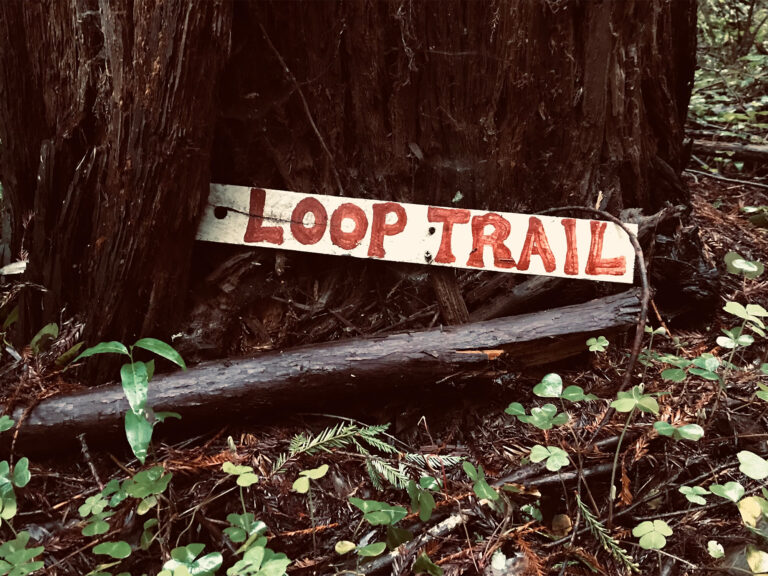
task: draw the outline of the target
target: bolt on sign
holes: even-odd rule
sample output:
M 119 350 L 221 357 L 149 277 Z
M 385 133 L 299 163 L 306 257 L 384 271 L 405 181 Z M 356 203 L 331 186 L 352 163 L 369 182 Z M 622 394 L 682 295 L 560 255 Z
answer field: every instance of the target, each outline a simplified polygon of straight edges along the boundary
M 212 184 L 208 201 L 197 235 L 198 240 L 392 261 L 495 271 L 577 278 L 626 283 L 632 283 L 635 254 L 629 236 L 616 224 L 592 220 L 484 211 L 312 194 L 228 185 Z M 635 224 L 625 224 L 634 233 L 638 232 Z

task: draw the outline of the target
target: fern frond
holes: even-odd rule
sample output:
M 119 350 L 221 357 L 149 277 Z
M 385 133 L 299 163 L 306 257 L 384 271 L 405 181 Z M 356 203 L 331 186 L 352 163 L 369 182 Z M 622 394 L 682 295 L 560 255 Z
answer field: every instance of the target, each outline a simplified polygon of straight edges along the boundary
M 365 459 L 365 468 L 371 482 L 373 486 L 376 490 L 383 490 L 384 486 L 381 480 L 381 477 L 375 469 L 372 463 L 372 459 Z
M 404 489 L 410 480 L 405 469 L 401 463 L 397 469 L 385 461 L 377 458 L 369 458 L 366 463 L 366 468 L 371 476 L 371 470 L 382 479 L 386 481 L 396 488 Z M 376 485 L 372 476 L 372 482 Z
M 604 549 L 612 555 L 612 557 L 629 571 L 639 572 L 639 566 L 633 559 L 610 534 L 608 530 L 591 512 L 588 508 L 577 495 L 576 502 L 587 525 L 590 531 L 599 542 Z
M 398 450 L 393 446 L 385 441 L 378 438 L 368 429 L 362 429 L 360 435 L 363 440 L 373 448 L 387 454 L 393 454 L 398 453 Z
M 439 455 L 426 455 L 415 453 L 406 453 L 404 456 L 407 461 L 423 468 L 436 467 L 441 467 L 450 468 L 462 463 L 462 458 L 457 456 Z
M 332 449 L 345 447 L 349 445 L 360 431 L 357 425 L 340 423 L 335 426 L 323 430 L 316 435 L 297 434 L 290 440 L 288 454 L 282 454 L 277 458 L 276 463 L 280 462 L 280 466 L 273 466 L 273 473 L 277 472 L 289 459 L 305 453 L 310 454 L 320 451 L 330 452 Z

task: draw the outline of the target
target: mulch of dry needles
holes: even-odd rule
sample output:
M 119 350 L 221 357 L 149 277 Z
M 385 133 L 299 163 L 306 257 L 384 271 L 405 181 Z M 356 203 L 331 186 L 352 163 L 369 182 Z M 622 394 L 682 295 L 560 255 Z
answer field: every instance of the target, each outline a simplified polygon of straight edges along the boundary
M 289 574 L 330 574 L 342 572 L 409 574 L 415 557 L 423 552 L 447 574 L 616 574 L 626 572 L 589 530 L 576 506 L 576 467 L 573 463 L 556 473 L 528 460 L 530 448 L 537 444 L 563 447 L 582 470 L 582 501 L 604 524 L 608 523 L 608 487 L 614 451 L 626 417 L 618 413 L 601 429 L 597 444 L 584 450 L 622 380 L 630 342 L 612 342 L 605 353 L 589 353 L 548 368 L 500 374 L 491 382 L 435 389 L 425 399 L 377 397 L 378 410 L 345 412 L 368 424 L 393 423 L 379 438 L 398 449 L 389 455 L 367 445 L 380 472 L 402 470 L 413 478 L 432 476 L 440 482 L 433 516 L 425 523 L 411 509 L 409 495 L 380 475 L 377 489 L 369 476 L 370 460 L 352 444 L 290 456 L 277 473 L 272 471 L 296 434 L 310 436 L 353 421 L 320 415 L 293 415 L 280 422 L 242 428 L 228 427 L 215 433 L 174 444 L 155 442 L 154 460 L 174 475 L 170 486 L 153 513 L 160 519 L 160 533 L 148 551 L 136 551 L 119 569 L 156 575 L 173 547 L 199 541 L 224 554 L 224 567 L 232 565 L 235 548 L 223 534 L 227 515 L 245 508 L 268 526 L 269 547 L 292 558 Z M 719 565 L 707 552 L 707 540 L 716 539 L 728 550 L 741 548 L 749 538 L 733 503 L 711 496 L 706 505 L 689 504 L 677 488 L 740 480 L 751 494 L 760 486 L 738 473 L 737 451 L 766 452 L 768 404 L 754 396 L 761 375 L 757 367 L 766 361 L 766 346 L 758 342 L 734 359 L 736 364 L 755 368 L 731 373 L 727 397 L 720 397 L 716 414 L 703 418 L 718 396 L 718 383 L 691 376 L 681 383 L 665 382 L 659 374 L 665 366 L 653 363 L 644 373 L 645 392 L 659 394 L 660 417 L 642 413 L 630 424 L 622 445 L 617 474 L 618 493 L 609 532 L 639 564 L 641 573 L 702 574 Z M 98 564 L 90 549 L 98 541 L 121 539 L 137 545 L 144 520 L 127 503 L 111 519 L 112 532 L 99 537 L 83 538 L 78 507 L 111 478 L 125 478 L 141 468 L 125 449 L 115 447 L 114 452 L 98 451 L 32 462 L 32 482 L 20 492 L 19 511 L 13 528 L 27 530 L 46 550 L 44 558 L 49 574 L 85 574 Z M 768 256 L 768 232 L 751 224 L 739 208 L 768 204 L 764 189 L 687 174 L 693 196 L 694 218 L 708 261 L 722 271 L 720 305 L 693 329 L 670 328 L 671 335 L 655 337 L 654 349 L 691 359 L 707 351 L 723 359 L 727 351 L 716 346 L 715 337 L 735 322 L 720 309 L 727 300 L 768 305 L 768 276 L 746 281 L 724 272 L 723 257 L 731 249 L 758 261 Z M 361 512 L 349 504 L 350 496 L 409 507 L 410 514 L 397 524 L 417 537 L 393 555 L 386 553 L 368 564 L 334 552 L 337 541 L 371 542 L 384 539 L 384 529 L 361 522 Z M 521 402 L 527 409 L 545 402 L 530 391 L 545 373 L 557 370 L 566 385 L 577 384 L 601 400 L 568 406 L 570 422 L 544 432 L 503 412 L 510 401 Z M 630 530 L 646 519 L 664 519 L 674 531 L 661 555 L 641 549 Z M 507 487 L 496 505 L 477 497 L 461 464 L 464 460 L 483 467 L 488 483 Z M 702 425 L 707 433 L 697 442 L 660 437 L 651 425 L 657 419 Z M 233 477 L 222 472 L 222 462 L 253 466 L 260 480 L 240 493 Z M 328 474 L 312 483 L 312 500 L 291 490 L 299 472 L 328 464 Z M 36 387 L 61 381 L 57 374 L 37 365 Z M 498 550 L 509 560 L 503 569 L 493 569 L 491 559 Z M 434 322 L 434 306 L 418 318 Z M 645 368 L 638 363 L 634 383 L 639 383 Z M 530 516 L 533 505 L 541 511 L 540 521 Z M 12 534 L 4 524 L 3 541 Z

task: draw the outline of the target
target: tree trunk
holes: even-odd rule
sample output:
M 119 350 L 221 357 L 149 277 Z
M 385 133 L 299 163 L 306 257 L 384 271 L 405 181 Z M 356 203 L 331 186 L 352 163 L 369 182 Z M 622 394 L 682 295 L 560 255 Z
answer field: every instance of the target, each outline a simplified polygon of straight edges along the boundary
M 533 211 L 564 204 L 598 205 L 615 213 L 628 206 L 656 210 L 666 202 L 686 200 L 678 176 L 687 160 L 682 140 L 695 63 L 695 1 L 620 1 L 421 2 L 399 1 L 287 3 L 281 1 L 236 3 L 234 26 L 235 51 L 224 76 L 213 173 L 216 182 L 434 204 L 508 211 Z
M 216 80 L 227 57 L 231 22 L 231 4 L 225 0 L 148 2 L 121 0 L 77 0 L 46 2 L 9 1 L 0 3 L 0 24 L 7 39 L 0 47 L 0 138 L 2 142 L 2 178 L 14 225 L 14 253 L 29 251 L 28 280 L 44 287 L 46 292 L 31 291 L 24 294 L 22 316 L 24 339 L 46 322 L 57 321 L 64 307 L 85 317 L 85 339 L 92 342 L 106 338 L 131 341 L 138 336 L 166 332 L 183 313 L 196 224 L 208 191 Z
M 588 1 L 564 0 L 416 2 L 412 0 L 317 2 L 190 0 L 65 0 L 46 2 L 0 1 L 0 28 L 7 39 L 0 47 L 0 175 L 14 222 L 13 251 L 29 250 L 28 280 L 48 290 L 25 292 L 22 314 L 24 337 L 63 314 L 79 314 L 85 322 L 87 342 L 167 335 L 176 330 L 186 302 L 195 227 L 209 181 L 502 211 L 533 211 L 564 204 L 598 205 L 615 213 L 629 206 L 654 211 L 666 202 L 688 199 L 678 177 L 687 159 L 682 137 L 695 60 L 695 0 Z

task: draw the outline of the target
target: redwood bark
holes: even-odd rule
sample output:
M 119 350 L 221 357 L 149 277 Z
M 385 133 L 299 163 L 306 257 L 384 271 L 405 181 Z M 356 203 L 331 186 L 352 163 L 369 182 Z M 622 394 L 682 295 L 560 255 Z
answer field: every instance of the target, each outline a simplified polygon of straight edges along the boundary
M 61 0 L 44 2 L 0 1 L 0 28 L 7 40 L 0 45 L 0 175 L 13 219 L 13 252 L 30 251 L 28 278 L 48 291 L 27 290 L 22 300 L 22 342 L 46 322 L 77 313 L 86 322 L 85 341 L 132 340 L 140 336 L 166 336 L 175 331 L 185 308 L 195 226 L 211 181 L 461 207 L 528 212 L 563 204 L 598 205 L 615 213 L 628 206 L 655 210 L 667 200 L 684 203 L 687 195 L 678 178 L 687 158 L 681 139 L 695 60 L 695 0 L 628 0 L 623 2 L 562 0 L 417 2 L 412 0 L 315 2 L 200 0 Z
M 46 322 L 58 320 L 64 306 L 85 318 L 85 339 L 92 342 L 107 338 L 132 342 L 138 336 L 167 333 L 183 312 L 197 219 L 208 194 L 210 154 L 214 125 L 216 81 L 229 53 L 231 5 L 228 0 L 197 1 L 65 0 L 49 2 L 8 1 L 0 3 L 0 27 L 8 38 L 0 46 L 0 138 L 3 144 L 0 171 L 14 226 L 14 254 L 29 250 L 28 280 L 43 286 L 47 292 L 29 291 L 23 295 L 22 339 Z
M 214 166 L 215 181 L 392 200 L 508 211 L 534 211 L 558 205 L 596 205 L 616 213 L 624 207 L 642 207 L 654 212 L 667 200 L 678 203 L 687 199 L 678 176 L 688 158 L 683 147 L 683 128 L 695 65 L 695 0 L 559 1 L 369 1 L 290 3 L 276 1 L 237 3 L 234 31 L 236 47 L 224 78 Z

